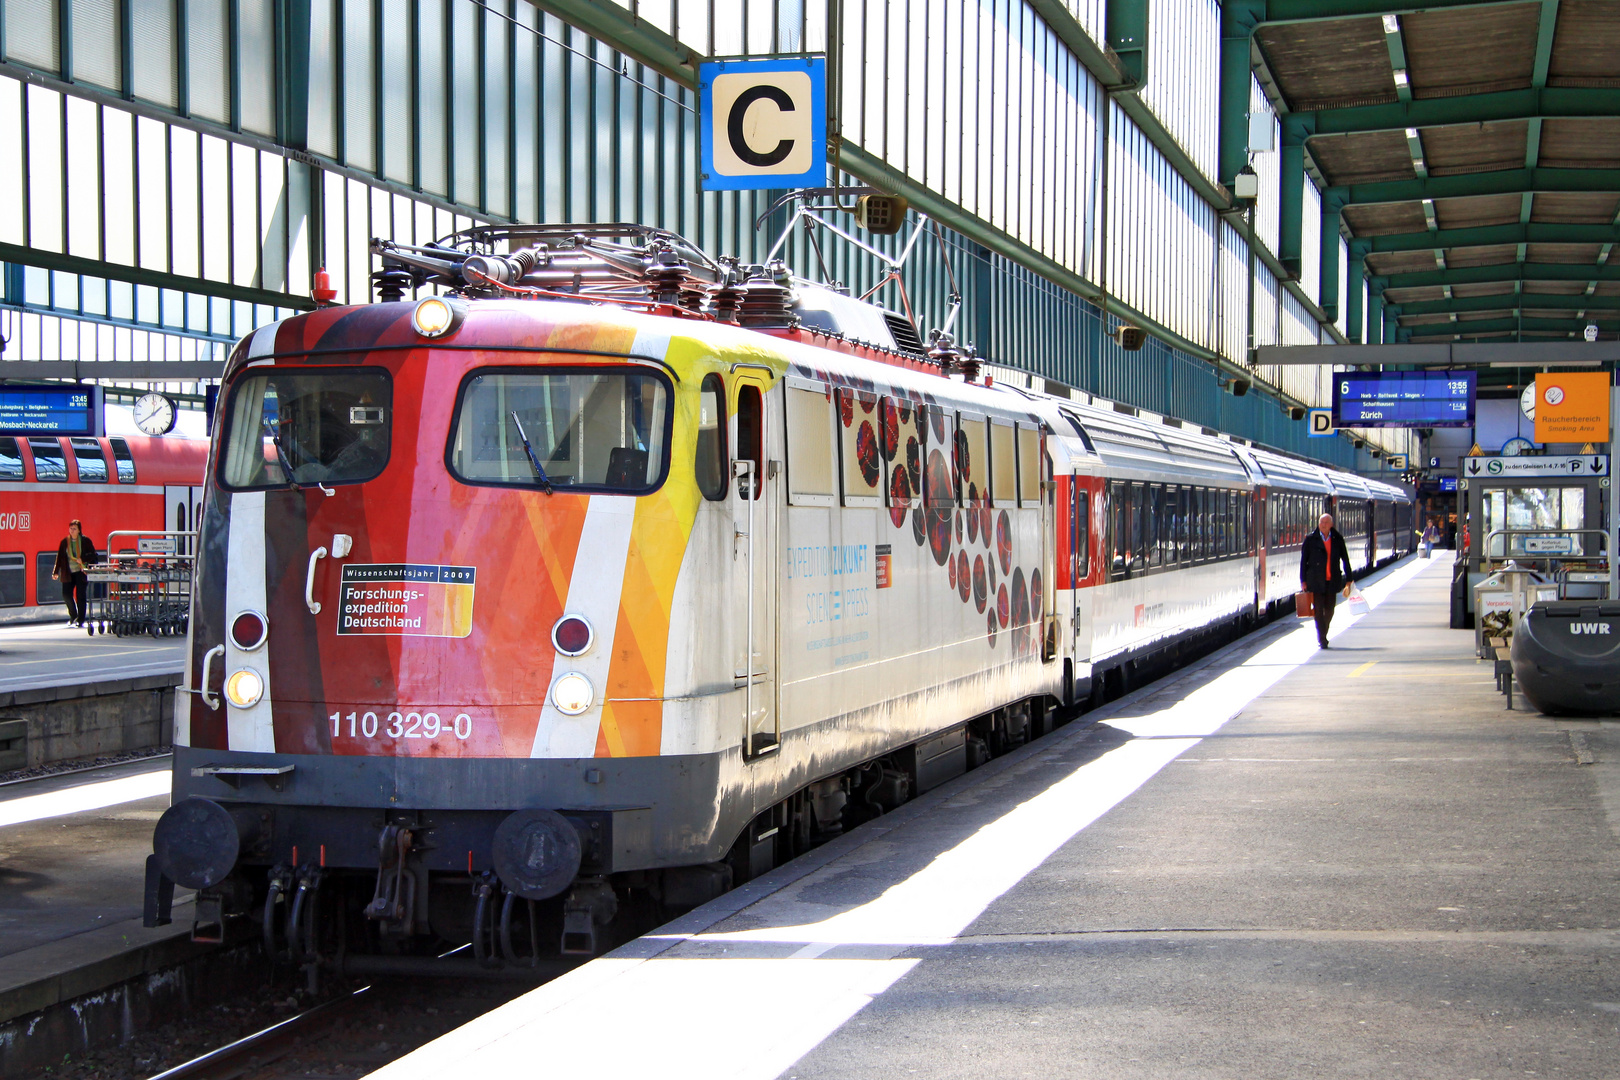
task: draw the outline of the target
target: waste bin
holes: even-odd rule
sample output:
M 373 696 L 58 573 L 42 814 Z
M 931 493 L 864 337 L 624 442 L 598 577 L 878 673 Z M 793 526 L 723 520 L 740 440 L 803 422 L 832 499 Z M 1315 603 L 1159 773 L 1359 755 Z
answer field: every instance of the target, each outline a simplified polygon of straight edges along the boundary
M 1510 648 L 1514 680 L 1530 703 L 1546 715 L 1620 713 L 1620 602 L 1559 601 L 1536 603 L 1521 617 Z

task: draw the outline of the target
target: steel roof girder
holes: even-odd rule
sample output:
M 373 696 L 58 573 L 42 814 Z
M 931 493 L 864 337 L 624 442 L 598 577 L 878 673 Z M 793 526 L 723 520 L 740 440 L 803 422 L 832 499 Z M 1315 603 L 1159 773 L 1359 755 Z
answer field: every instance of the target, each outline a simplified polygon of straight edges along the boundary
M 1508 263 L 1488 266 L 1455 268 L 1442 271 L 1429 271 L 1388 274 L 1378 278 L 1386 289 L 1398 289 L 1452 285 L 1525 281 L 1583 281 L 1620 280 L 1620 264 L 1610 265 L 1527 263 Z
M 1515 318 L 1479 320 L 1401 327 L 1402 336 L 1441 334 L 1512 333 L 1535 330 L 1561 332 L 1580 332 L 1586 325 L 1594 323 L 1605 329 L 1620 327 L 1620 313 L 1604 313 L 1579 319 L 1538 318 Z
M 1533 243 L 1596 244 L 1620 242 L 1620 227 L 1613 225 L 1581 225 L 1542 223 L 1529 223 L 1392 234 L 1357 238 L 1357 243 L 1365 243 L 1367 252 L 1387 252 L 1429 250 L 1463 247 Z
M 1402 102 L 1315 111 L 1315 138 L 1331 135 L 1388 131 L 1541 118 L 1595 118 L 1620 116 L 1620 88 L 1592 88 L 1551 87 L 1540 89 L 1532 88 L 1444 98 L 1426 98 Z
M 1330 190 L 1342 191 L 1349 205 L 1367 205 L 1504 194 L 1545 193 L 1620 192 L 1620 169 L 1580 169 L 1536 167 L 1410 180 L 1343 185 Z
M 1424 301 L 1410 301 L 1402 305 L 1402 313 L 1406 315 L 1437 314 L 1470 311 L 1507 311 L 1531 308 L 1537 309 L 1602 310 L 1620 310 L 1620 296 L 1525 294 L 1515 293 L 1495 296 L 1455 297 L 1448 300 Z
M 1391 3 L 1386 0 L 1266 0 L 1261 24 L 1276 23 L 1318 22 L 1355 18 L 1377 17 L 1387 14 L 1402 15 L 1445 8 L 1503 6 L 1523 0 L 1425 0 L 1415 3 Z

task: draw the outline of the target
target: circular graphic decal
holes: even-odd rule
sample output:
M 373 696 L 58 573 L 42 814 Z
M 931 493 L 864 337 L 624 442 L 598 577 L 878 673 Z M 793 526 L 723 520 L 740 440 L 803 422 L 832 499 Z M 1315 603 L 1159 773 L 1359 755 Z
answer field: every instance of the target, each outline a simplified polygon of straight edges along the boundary
M 954 514 L 955 526 L 955 537 L 957 545 L 961 545 L 964 532 L 964 527 L 963 516 L 961 510 L 957 510 Z
M 907 511 L 906 504 L 911 496 L 911 489 L 907 473 L 903 466 L 896 465 L 893 470 L 890 485 L 890 516 L 894 527 L 900 528 L 904 527 Z
M 972 478 L 970 449 L 968 439 L 965 432 L 958 430 L 955 439 L 955 464 L 958 477 L 958 486 L 969 483 Z
M 914 540 L 919 547 L 927 544 L 927 533 L 925 527 L 922 507 L 919 505 L 912 508 L 912 525 Z
M 969 543 L 976 542 L 980 531 L 979 524 L 981 514 L 978 508 L 978 496 L 976 485 L 970 484 L 968 489 L 967 504 L 968 508 L 966 516 L 967 536 Z
M 1003 574 L 1010 573 L 1012 553 L 1012 542 L 1010 516 L 1005 510 L 1000 513 L 996 523 L 996 549 Z
M 928 410 L 927 414 L 932 427 L 935 441 L 941 443 L 945 441 L 945 432 L 944 411 L 936 407 Z
M 988 595 L 988 587 L 983 556 L 976 556 L 974 560 L 972 582 L 973 595 L 975 606 L 980 613 L 985 612 Z
M 918 440 L 914 437 L 909 437 L 906 444 L 906 462 L 912 493 L 920 495 L 922 490 L 921 477 L 921 452 Z
M 852 424 L 854 417 L 854 404 L 852 396 L 848 391 L 837 394 L 837 406 L 842 425 L 847 428 Z
M 876 487 L 881 476 L 881 470 L 876 435 L 870 421 L 862 421 L 856 436 L 856 456 L 864 481 L 868 487 Z
M 865 391 L 861 391 L 856 393 L 856 398 L 862 412 L 869 415 L 874 410 L 877 398 L 874 394 Z
M 997 598 L 996 613 L 1000 623 L 1004 627 L 1008 625 L 1010 617 L 1010 598 L 1005 582 L 997 590 Z
M 891 404 L 883 413 L 881 420 L 881 452 L 885 461 L 892 461 L 897 453 L 899 442 L 899 422 L 894 408 Z
M 996 614 L 993 610 L 987 613 L 987 631 L 989 643 L 993 648 L 995 646 L 998 626 Z
M 1022 654 L 1029 651 L 1032 637 L 1031 632 L 1030 605 L 1021 567 L 1013 572 L 1011 600 L 1012 606 L 1011 617 L 1013 632 L 1011 648 L 1016 653 Z
M 952 590 L 956 590 L 958 586 L 958 562 L 954 559 L 947 559 L 949 584 Z
M 955 563 L 956 568 L 955 579 L 960 599 L 965 603 L 970 601 L 972 593 L 971 574 L 968 557 L 965 551 L 959 551 Z
M 1030 596 L 1030 607 L 1033 620 L 1038 621 L 1043 617 L 1044 596 L 1042 587 L 1043 581 L 1041 572 L 1038 568 L 1031 571 L 1029 592 Z
M 909 401 L 901 398 L 898 403 L 898 416 L 900 424 L 909 424 L 911 421 L 911 407 Z

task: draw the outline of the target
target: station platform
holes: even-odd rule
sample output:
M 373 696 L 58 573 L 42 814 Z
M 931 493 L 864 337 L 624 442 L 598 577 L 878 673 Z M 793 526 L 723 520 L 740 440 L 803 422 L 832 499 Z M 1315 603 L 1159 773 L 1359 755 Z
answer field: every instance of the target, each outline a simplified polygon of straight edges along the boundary
M 88 634 L 65 623 L 0 625 L 0 773 L 75 759 L 142 750 L 168 744 L 174 688 L 182 682 L 185 667 L 186 638 L 121 637 Z
M 529 1073 L 538 1061 L 556 1075 L 772 1078 L 1105 1076 L 1110 1078 L 1363 1076 L 1488 1078 L 1514 1076 L 1613 1077 L 1620 1004 L 1620 725 L 1507 710 L 1488 666 L 1474 660 L 1471 633 L 1447 629 L 1450 560 L 1407 560 L 1365 584 L 1371 614 L 1336 617 L 1329 651 L 1317 651 L 1313 625 L 1289 618 L 941 788 L 489 1014 L 373 1074 L 379 1080 Z

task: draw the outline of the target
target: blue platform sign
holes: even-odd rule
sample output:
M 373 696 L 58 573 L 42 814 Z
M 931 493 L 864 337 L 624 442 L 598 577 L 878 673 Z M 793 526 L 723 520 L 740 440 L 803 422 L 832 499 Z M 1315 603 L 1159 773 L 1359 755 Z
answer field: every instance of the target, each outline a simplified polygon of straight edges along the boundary
M 1333 413 L 1336 427 L 1366 428 L 1463 427 L 1474 424 L 1477 372 L 1472 369 L 1419 371 L 1362 371 L 1333 373 Z
M 711 190 L 785 189 L 823 186 L 826 182 L 827 152 L 826 111 L 826 65 L 823 56 L 716 61 L 699 64 L 700 125 L 702 189 Z
M 58 383 L 40 384 L 0 384 L 0 434 L 19 436 L 99 436 L 102 432 L 102 388 L 98 385 Z

